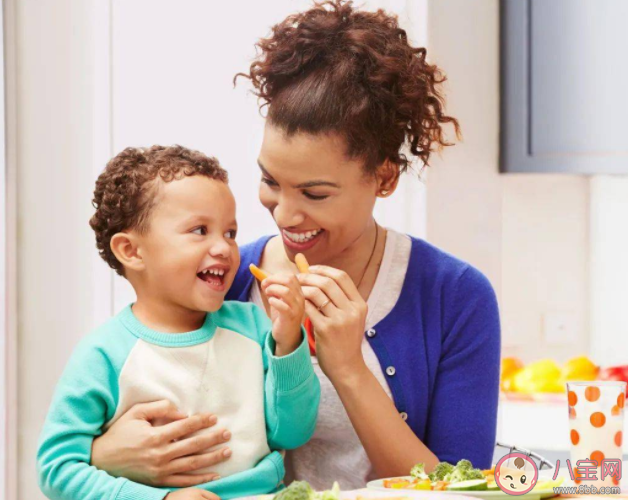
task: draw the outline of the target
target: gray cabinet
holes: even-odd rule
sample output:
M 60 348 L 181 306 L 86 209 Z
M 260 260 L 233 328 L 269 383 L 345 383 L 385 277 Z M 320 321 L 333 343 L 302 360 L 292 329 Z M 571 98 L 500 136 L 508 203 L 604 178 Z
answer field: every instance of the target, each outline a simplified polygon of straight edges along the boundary
M 590 174 L 628 173 L 628 0 L 501 0 L 501 113 L 500 168 L 502 172 L 556 172 Z

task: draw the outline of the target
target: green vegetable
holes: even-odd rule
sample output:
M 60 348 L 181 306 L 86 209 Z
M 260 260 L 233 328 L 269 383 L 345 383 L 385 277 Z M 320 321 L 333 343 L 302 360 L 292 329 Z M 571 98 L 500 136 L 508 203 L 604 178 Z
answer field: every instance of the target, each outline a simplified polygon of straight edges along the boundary
M 478 491 L 487 490 L 487 483 L 486 479 L 478 480 L 471 480 L 459 482 L 452 484 L 448 485 L 446 489 L 450 491 Z
M 340 488 L 338 482 L 334 482 L 331 490 L 327 490 L 320 493 L 315 493 L 315 500 L 340 500 Z
M 464 481 L 484 479 L 484 476 L 481 470 L 473 468 L 472 463 L 468 460 L 463 459 L 459 461 L 450 473 L 446 474 L 444 480 L 453 483 Z
M 293 481 L 288 487 L 276 494 L 273 498 L 273 500 L 340 500 L 340 488 L 338 483 L 334 482 L 332 489 L 321 492 L 315 492 L 309 484 L 305 481 Z
M 429 477 L 425 472 L 425 464 L 423 463 L 417 463 L 411 470 L 409 474 L 415 478 L 420 479 L 428 479 Z
M 498 490 L 500 489 L 496 482 L 494 481 L 487 483 L 487 490 L 491 491 Z
M 429 474 L 429 479 L 433 482 L 440 481 L 444 481 L 445 476 L 453 471 L 454 467 L 453 465 L 447 462 L 440 462 L 434 469 L 432 473 Z
M 314 500 L 315 493 L 309 484 L 304 481 L 293 481 L 288 487 L 276 494 L 273 498 L 273 500 Z

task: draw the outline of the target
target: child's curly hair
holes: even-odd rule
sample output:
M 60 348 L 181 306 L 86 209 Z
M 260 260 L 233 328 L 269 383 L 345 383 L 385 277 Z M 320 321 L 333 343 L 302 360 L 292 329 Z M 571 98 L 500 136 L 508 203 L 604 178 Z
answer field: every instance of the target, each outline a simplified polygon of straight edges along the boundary
M 97 179 L 92 203 L 96 210 L 89 223 L 96 235 L 96 244 L 100 255 L 119 275 L 124 276 L 124 269 L 110 248 L 111 239 L 117 233 L 132 229 L 144 234 L 148 229 L 150 216 L 158 191 L 157 177 L 164 182 L 170 182 L 187 176 L 200 175 L 227 183 L 228 175 L 215 158 L 207 156 L 200 152 L 177 145 L 167 147 L 156 145 L 149 148 L 127 148 L 109 161 L 104 171 Z
M 354 9 L 350 0 L 330 0 L 315 3 L 313 8 L 290 16 L 272 28 L 271 37 L 260 40 L 256 45 L 262 52 L 251 65 L 249 73 L 237 74 L 250 79 L 263 107 L 269 104 L 268 119 L 291 135 L 297 132 L 316 133 L 339 132 L 347 142 L 349 158 L 365 158 L 365 170 L 371 172 L 386 159 L 397 165 L 400 173 L 406 171 L 410 161 L 400 149 L 406 143 L 409 151 L 427 166 L 431 151 L 450 144 L 444 138 L 442 124 L 451 123 L 459 136 L 458 120 L 444 114 L 442 97 L 438 89 L 445 78 L 437 67 L 426 62 L 426 49 L 409 46 L 405 31 L 399 27 L 397 17 L 380 10 L 374 13 Z

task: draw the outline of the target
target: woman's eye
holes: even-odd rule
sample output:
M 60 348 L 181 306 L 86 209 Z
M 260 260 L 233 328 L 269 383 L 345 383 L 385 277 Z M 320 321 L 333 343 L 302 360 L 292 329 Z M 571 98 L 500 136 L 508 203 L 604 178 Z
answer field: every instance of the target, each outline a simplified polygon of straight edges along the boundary
M 233 239 L 235 240 L 237 233 L 237 231 L 235 230 L 230 230 L 225 233 L 225 237 L 230 238 L 228 239 Z
M 328 195 L 315 195 L 304 191 L 303 193 L 308 199 L 315 200 L 323 200 L 329 197 Z
M 262 177 L 261 181 L 269 186 L 276 187 L 277 185 L 277 183 L 273 180 L 266 177 Z
M 207 230 L 205 226 L 201 226 L 193 230 L 192 231 L 193 234 L 203 235 L 203 236 L 207 234 Z
M 521 478 L 521 483 L 524 484 L 526 480 L 526 476 L 524 474 Z

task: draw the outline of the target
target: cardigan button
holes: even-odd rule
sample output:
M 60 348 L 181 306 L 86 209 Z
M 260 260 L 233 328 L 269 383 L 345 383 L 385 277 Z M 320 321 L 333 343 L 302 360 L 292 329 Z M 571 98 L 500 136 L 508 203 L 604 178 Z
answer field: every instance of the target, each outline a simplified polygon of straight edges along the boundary
M 394 366 L 390 366 L 386 368 L 386 374 L 389 376 L 394 376 L 396 372 L 396 370 Z
M 376 334 L 376 330 L 372 328 L 367 331 L 367 335 L 369 338 L 373 338 Z
M 406 421 L 408 418 L 408 414 L 405 412 L 401 412 L 400 415 L 403 421 Z

